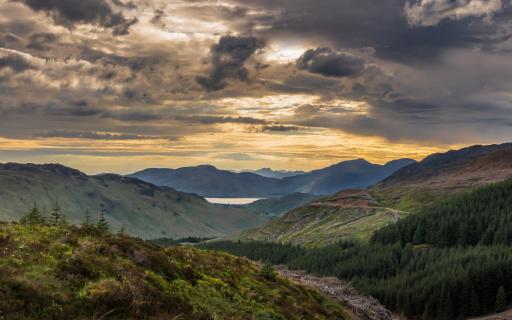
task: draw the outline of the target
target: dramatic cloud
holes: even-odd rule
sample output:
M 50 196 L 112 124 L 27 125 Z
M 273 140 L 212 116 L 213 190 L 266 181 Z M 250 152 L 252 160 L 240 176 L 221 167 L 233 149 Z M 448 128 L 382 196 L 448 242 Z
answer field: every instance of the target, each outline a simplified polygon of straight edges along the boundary
M 230 169 L 265 166 L 299 169 L 311 169 L 349 158 L 362 157 L 381 162 L 404 156 L 420 158 L 428 153 L 467 144 L 512 141 L 512 5 L 509 0 L 321 0 L 232 0 L 143 0 L 0 0 L 0 161 L 64 162 L 97 171 L 105 171 L 99 157 L 109 157 L 110 170 L 124 172 L 148 166 L 176 166 L 209 163 Z
M 226 79 L 231 78 L 243 81 L 248 81 L 248 71 L 243 64 L 259 49 L 265 47 L 262 41 L 253 37 L 244 37 L 224 36 L 219 39 L 218 43 L 211 48 L 211 59 L 212 69 L 207 77 L 199 76 L 196 80 L 204 89 L 213 91 L 225 88 L 227 85 Z
M 70 0 L 19 0 L 31 8 L 36 11 L 42 11 L 48 13 L 54 20 L 57 23 L 65 26 L 71 28 L 78 23 L 94 24 L 106 28 L 111 28 L 114 35 L 123 35 L 127 34 L 130 27 L 137 22 L 137 18 L 127 19 L 120 13 L 114 12 L 106 0 L 88 0 L 84 1 Z
M 493 14 L 502 10 L 502 0 L 419 0 L 418 2 L 414 3 L 407 2 L 405 6 L 405 13 L 410 24 L 414 26 L 432 26 L 436 25 L 441 21 L 445 19 L 454 19 L 459 20 L 468 17 L 482 17 L 491 18 Z
M 308 49 L 297 61 L 297 67 L 300 69 L 330 77 L 353 77 L 359 75 L 364 69 L 365 64 L 362 59 L 346 53 L 340 52 L 336 52 L 329 48 L 318 48 L 316 49 Z

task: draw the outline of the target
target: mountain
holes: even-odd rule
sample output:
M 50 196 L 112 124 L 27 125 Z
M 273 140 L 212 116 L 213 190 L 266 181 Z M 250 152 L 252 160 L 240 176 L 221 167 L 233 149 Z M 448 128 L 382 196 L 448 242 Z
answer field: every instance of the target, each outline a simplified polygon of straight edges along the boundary
M 271 198 L 258 200 L 250 204 L 244 206 L 244 207 L 259 213 L 271 216 L 279 216 L 285 213 L 290 210 L 304 205 L 309 202 L 310 202 L 319 198 L 319 196 L 314 195 L 310 194 L 298 193 L 293 193 L 288 195 L 277 198 Z
M 372 164 L 362 159 L 345 161 L 327 168 L 312 171 L 308 173 L 280 179 L 263 177 L 257 174 L 247 172 L 237 173 L 219 169 L 208 165 L 175 169 L 148 169 L 128 175 L 157 185 L 172 187 L 180 191 L 196 193 L 205 197 L 259 197 L 263 198 L 281 196 L 297 192 L 321 195 L 325 195 L 349 188 L 365 188 L 381 180 L 400 168 L 411 164 L 415 160 L 405 159 L 393 161 L 385 165 Z
M 395 160 L 383 165 L 373 164 L 363 159 L 357 159 L 355 160 L 346 161 L 321 169 L 312 171 L 306 174 L 282 179 L 281 184 L 282 188 L 291 188 L 295 192 L 310 193 L 320 195 L 329 195 L 344 189 L 365 188 L 378 182 L 387 177 L 399 169 L 415 162 L 413 159 L 405 159 Z
M 141 320 L 176 319 L 203 320 L 210 319 L 296 319 L 361 320 L 348 309 L 312 288 L 299 285 L 264 269 L 259 265 L 244 258 L 187 247 L 162 248 L 148 242 L 122 235 L 101 234 L 96 230 L 88 228 L 62 227 L 0 223 L 0 242 L 2 249 L 0 253 L 0 317 L 7 319 L 110 319 L 115 320 L 128 319 Z
M 245 172 L 241 173 L 237 173 L 225 170 L 221 170 L 209 165 L 202 165 L 194 167 L 187 167 L 176 169 L 151 168 L 134 173 L 129 176 L 158 185 L 172 187 L 179 191 L 195 193 L 205 197 L 266 197 L 279 195 L 275 192 L 278 179 L 264 177 L 254 173 Z
M 161 237 L 178 238 L 190 236 L 221 236 L 259 225 L 264 221 L 264 217 L 244 209 L 211 204 L 199 196 L 180 192 L 168 187 L 159 187 L 137 179 L 108 174 L 96 176 L 89 176 L 77 170 L 56 164 L 39 165 L 10 163 L 0 165 L 0 220 L 10 221 L 17 220 L 35 204 L 41 209 L 50 210 L 57 200 L 72 223 L 80 223 L 83 219 L 85 211 L 89 211 L 93 218 L 97 218 L 101 204 L 105 207 L 108 220 L 115 231 L 123 225 L 129 233 L 145 238 L 154 238 Z
M 272 220 L 252 230 L 246 230 L 228 239 L 245 240 L 259 240 L 298 244 L 308 246 L 322 246 L 342 240 L 353 239 L 368 241 L 374 232 L 384 226 L 395 223 L 400 219 L 431 205 L 431 204 L 461 192 L 470 190 L 512 177 L 512 144 L 500 144 L 502 145 L 474 146 L 432 155 L 417 163 L 412 163 L 398 170 L 382 181 L 367 189 L 344 190 L 332 196 L 325 197 L 292 210 L 277 219 Z
M 303 171 L 297 171 L 277 170 L 273 170 L 270 168 L 260 168 L 262 169 L 254 170 L 244 170 L 241 172 L 249 172 L 257 174 L 264 177 L 280 179 L 287 177 L 289 177 L 299 175 L 307 173 Z

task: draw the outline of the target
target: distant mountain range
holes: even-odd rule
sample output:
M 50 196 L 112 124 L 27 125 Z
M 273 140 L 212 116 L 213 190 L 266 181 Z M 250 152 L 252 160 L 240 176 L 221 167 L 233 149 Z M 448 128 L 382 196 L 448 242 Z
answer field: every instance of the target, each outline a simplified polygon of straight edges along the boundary
M 0 165 L 0 220 L 5 221 L 17 220 L 35 204 L 42 210 L 50 211 L 54 202 L 58 201 L 71 222 L 79 223 L 83 220 L 85 211 L 89 211 L 93 219 L 97 219 L 102 203 L 105 207 L 112 230 L 116 231 L 123 225 L 128 233 L 145 238 L 163 237 L 176 238 L 191 236 L 217 236 L 229 234 L 248 227 L 254 227 L 265 221 L 264 217 L 246 209 L 214 205 L 197 195 L 180 192 L 168 187 L 161 187 L 133 178 L 110 174 L 95 176 L 89 176 L 77 170 L 56 164 L 43 165 L 10 163 Z
M 281 217 L 270 221 L 254 230 L 246 230 L 229 239 L 238 240 L 258 240 L 297 244 L 308 246 L 321 246 L 345 239 L 368 240 L 375 230 L 398 221 L 398 220 L 455 194 L 467 191 L 512 177 L 512 144 L 482 146 L 479 145 L 432 155 L 417 163 L 412 163 L 403 167 L 380 182 L 367 189 L 350 189 L 307 203 L 288 212 Z
M 260 168 L 262 169 L 254 170 L 243 170 L 239 172 L 248 172 L 257 174 L 264 177 L 280 179 L 288 177 L 296 176 L 299 175 L 307 173 L 303 171 L 297 171 L 277 170 L 273 170 L 270 168 Z
M 416 161 L 409 159 L 403 159 L 392 161 L 384 165 L 373 164 L 363 159 L 358 159 L 338 163 L 329 167 L 301 174 L 280 178 L 266 177 L 259 174 L 248 172 L 237 173 L 218 169 L 212 166 L 208 165 L 175 169 L 146 169 L 128 176 L 162 186 L 169 186 L 181 191 L 195 193 L 205 197 L 278 197 L 296 192 L 323 195 L 331 194 L 349 188 L 365 188 L 378 182 L 387 177 L 397 170 Z M 266 174 L 270 170 L 262 169 Z

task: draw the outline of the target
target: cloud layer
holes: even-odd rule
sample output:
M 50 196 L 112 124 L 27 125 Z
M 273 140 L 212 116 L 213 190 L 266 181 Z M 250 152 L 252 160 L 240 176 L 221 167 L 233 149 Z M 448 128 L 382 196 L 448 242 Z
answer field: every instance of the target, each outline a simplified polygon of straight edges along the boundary
M 129 1 L 113 0 L 0 0 L 0 142 L 0 160 L 44 160 L 84 164 L 91 157 L 117 158 L 121 172 L 134 163 L 134 157 L 143 157 L 141 167 L 151 164 L 188 165 L 207 162 L 222 166 L 242 169 L 261 166 L 295 169 L 308 169 L 348 158 L 363 157 L 383 162 L 401 156 L 420 158 L 430 152 L 467 144 L 500 142 L 512 139 L 512 7 L 509 1 L 497 0 L 366 0 L 326 0 L 321 3 L 307 0 Z

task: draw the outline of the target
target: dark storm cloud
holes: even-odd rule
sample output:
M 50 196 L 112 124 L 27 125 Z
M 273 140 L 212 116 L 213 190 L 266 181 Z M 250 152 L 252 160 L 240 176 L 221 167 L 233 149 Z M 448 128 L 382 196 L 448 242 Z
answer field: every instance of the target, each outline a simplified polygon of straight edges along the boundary
M 55 130 L 39 133 L 35 134 L 34 137 L 45 138 L 78 138 L 94 140 L 142 140 L 159 139 L 159 137 L 140 135 L 131 134 L 115 133 L 107 133 L 91 131 L 77 131 Z
M 434 26 L 411 26 L 404 11 L 407 0 L 369 0 L 365 1 L 353 0 L 327 0 L 320 2 L 305 0 L 284 0 L 280 1 L 264 0 L 232 0 L 235 4 L 248 6 L 269 13 L 264 19 L 258 16 L 246 24 L 248 31 L 270 38 L 298 37 L 311 39 L 321 42 L 327 41 L 337 48 L 354 48 L 371 47 L 375 49 L 378 57 L 410 63 L 422 63 L 436 60 L 444 49 L 470 47 L 476 45 L 493 45 L 510 38 L 510 30 L 501 28 L 512 18 L 511 5 L 503 3 L 504 9 L 493 14 L 492 20 L 502 23 L 492 23 L 484 22 L 481 16 L 470 15 L 464 19 L 444 19 Z
M 11 54 L 3 57 L 0 57 L 0 69 L 9 68 L 14 71 L 17 72 L 22 72 L 31 69 L 35 69 L 35 66 L 33 65 L 24 58 L 22 56 L 15 54 Z
M 211 91 L 221 90 L 227 86 L 226 79 L 231 78 L 243 81 L 248 81 L 248 71 L 244 66 L 246 61 L 259 49 L 264 48 L 264 43 L 260 40 L 254 37 L 246 37 L 224 36 L 220 38 L 218 43 L 211 48 L 211 61 L 212 67 L 208 76 L 197 76 L 196 81 L 205 89 Z
M 58 36 L 55 34 L 42 32 L 44 33 L 35 33 L 29 36 L 27 47 L 29 49 L 39 50 L 43 51 L 44 50 L 48 50 L 50 47 L 50 45 L 58 40 Z
M 101 109 L 96 107 L 90 106 L 87 102 L 83 100 L 79 100 L 71 103 L 67 103 L 63 106 L 59 103 L 50 103 L 46 106 L 42 108 L 45 115 L 57 117 L 91 117 L 101 115 L 104 111 Z
M 135 2 L 130 1 L 112 0 L 112 3 L 117 6 L 119 7 L 123 7 L 129 9 L 135 9 L 138 7 L 133 3 Z
M 114 12 L 106 0 L 18 0 L 26 5 L 36 11 L 42 11 L 48 14 L 54 19 L 55 23 L 71 28 L 76 24 L 92 24 L 111 29 L 114 35 L 123 35 L 128 34 L 129 28 L 138 21 L 136 18 L 128 19 L 121 14 Z
M 332 49 L 324 47 L 325 48 L 308 49 L 297 61 L 297 67 L 300 69 L 330 77 L 353 77 L 362 73 L 365 66 L 364 60 L 358 57 L 346 53 L 333 51 Z

